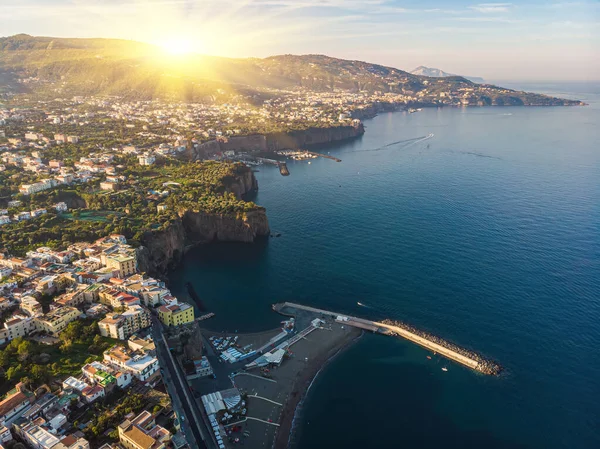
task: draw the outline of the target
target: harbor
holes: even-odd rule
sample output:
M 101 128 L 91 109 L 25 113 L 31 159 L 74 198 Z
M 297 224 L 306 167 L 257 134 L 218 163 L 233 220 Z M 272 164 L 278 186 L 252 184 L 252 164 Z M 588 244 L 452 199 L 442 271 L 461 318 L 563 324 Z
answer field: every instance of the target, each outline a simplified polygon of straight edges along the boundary
M 407 324 L 390 320 L 374 321 L 293 303 L 284 302 L 273 305 L 273 310 L 283 315 L 293 316 L 300 310 L 332 318 L 337 322 L 354 327 L 385 335 L 401 337 L 442 356 L 469 368 L 487 375 L 498 375 L 502 369 L 500 365 L 472 351 L 460 347 L 441 338 L 415 328 Z

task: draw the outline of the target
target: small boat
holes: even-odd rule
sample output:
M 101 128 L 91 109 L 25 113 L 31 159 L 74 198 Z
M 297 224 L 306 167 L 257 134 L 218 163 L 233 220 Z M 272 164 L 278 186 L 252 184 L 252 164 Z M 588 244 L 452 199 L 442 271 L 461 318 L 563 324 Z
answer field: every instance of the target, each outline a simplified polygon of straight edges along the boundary
M 443 366 L 442 371 L 447 372 L 448 370 L 445 366 L 444 368 Z
M 309 161 L 308 163 L 310 166 L 311 162 L 311 161 Z
M 360 302 L 357 302 L 357 305 L 362 306 L 363 306 L 365 305 Z
M 431 360 L 433 358 L 431 356 L 427 356 L 427 359 Z

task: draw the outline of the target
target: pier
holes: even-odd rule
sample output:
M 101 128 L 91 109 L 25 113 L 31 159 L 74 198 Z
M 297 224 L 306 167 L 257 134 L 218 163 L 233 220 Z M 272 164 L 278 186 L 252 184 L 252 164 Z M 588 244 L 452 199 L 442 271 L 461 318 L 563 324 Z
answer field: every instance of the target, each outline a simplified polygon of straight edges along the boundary
M 389 320 L 379 321 L 373 321 L 325 310 L 288 302 L 273 304 L 273 310 L 283 315 L 293 315 L 293 310 L 301 310 L 330 317 L 343 324 L 385 335 L 401 337 L 469 368 L 487 375 L 496 375 L 501 371 L 501 367 L 496 363 L 466 349 L 461 348 L 438 337 L 416 329 L 406 324 Z
M 286 163 L 277 160 L 259 157 L 255 157 L 256 161 L 266 164 L 278 166 L 281 176 L 289 176 L 290 174 Z
M 333 160 L 337 162 L 342 162 L 342 160 L 338 158 L 328 155 L 314 152 L 308 151 L 306 151 L 306 153 L 319 157 L 325 158 Z
M 278 165 L 280 173 L 283 176 L 289 176 L 290 174 L 286 163 L 284 162 L 280 162 Z

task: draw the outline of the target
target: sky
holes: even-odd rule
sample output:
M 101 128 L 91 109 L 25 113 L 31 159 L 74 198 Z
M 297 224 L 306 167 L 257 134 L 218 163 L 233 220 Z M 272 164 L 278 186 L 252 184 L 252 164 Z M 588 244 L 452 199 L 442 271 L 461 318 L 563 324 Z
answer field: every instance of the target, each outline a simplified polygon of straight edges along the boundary
M 459 0 L 134 0 L 0 0 L 0 36 L 22 33 L 41 36 L 66 37 L 99 37 L 129 39 L 167 46 L 171 50 L 188 51 L 230 57 L 262 57 L 279 54 L 302 54 L 317 53 L 347 59 L 363 60 L 409 70 L 421 65 L 439 68 L 447 72 L 468 76 L 480 76 L 488 80 L 542 81 L 547 80 L 600 80 L 600 0 L 571 1 L 549 0 L 530 0 L 511 3 L 483 3 Z

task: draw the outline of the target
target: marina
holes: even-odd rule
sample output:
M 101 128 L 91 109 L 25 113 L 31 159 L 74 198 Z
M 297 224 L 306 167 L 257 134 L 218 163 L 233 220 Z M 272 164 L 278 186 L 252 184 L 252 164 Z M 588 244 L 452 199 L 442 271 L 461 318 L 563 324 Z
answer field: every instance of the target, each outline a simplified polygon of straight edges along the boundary
M 385 335 L 401 337 L 438 354 L 469 368 L 487 375 L 498 375 L 502 369 L 500 365 L 472 351 L 460 347 L 433 335 L 419 330 L 407 324 L 391 320 L 373 321 L 293 303 L 284 302 L 272 305 L 273 310 L 283 315 L 294 315 L 295 311 L 301 310 L 333 318 L 337 322 L 354 327 Z

